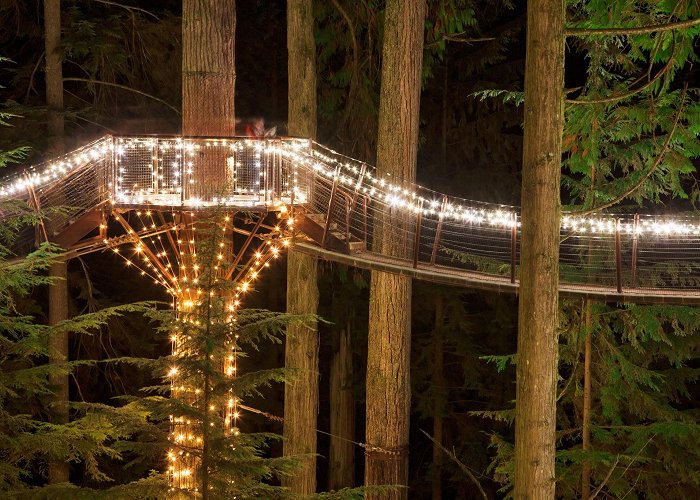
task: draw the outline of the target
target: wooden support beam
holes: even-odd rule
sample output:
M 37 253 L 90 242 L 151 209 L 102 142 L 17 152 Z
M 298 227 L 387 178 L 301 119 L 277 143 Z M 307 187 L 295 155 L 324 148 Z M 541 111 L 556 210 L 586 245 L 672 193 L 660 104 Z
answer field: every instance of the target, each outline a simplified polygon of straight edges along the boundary
M 621 247 L 620 223 L 620 219 L 616 219 L 615 226 L 615 246 L 616 268 L 616 284 L 618 293 L 622 293 L 622 270 Z

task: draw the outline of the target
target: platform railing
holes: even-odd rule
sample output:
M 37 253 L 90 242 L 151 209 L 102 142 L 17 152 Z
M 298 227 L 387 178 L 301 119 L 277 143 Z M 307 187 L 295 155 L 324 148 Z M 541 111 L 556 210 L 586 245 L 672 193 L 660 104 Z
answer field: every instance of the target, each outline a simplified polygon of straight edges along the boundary
M 113 161 L 114 202 L 119 205 L 144 205 L 201 207 L 218 206 L 248 207 L 253 209 L 291 202 L 305 203 L 311 190 L 308 181 L 295 167 L 294 154 L 311 146 L 308 140 L 289 138 L 255 139 L 247 138 L 123 137 L 115 137 Z
M 327 224 L 366 242 L 368 249 L 379 256 L 392 258 L 404 266 L 470 271 L 503 278 L 515 284 L 519 278 L 521 219 L 518 207 L 493 204 L 450 197 L 415 184 L 397 182 L 389 176 L 380 176 L 371 166 L 339 154 L 315 143 L 312 152 L 316 177 L 310 211 L 327 214 Z M 660 216 L 604 213 L 579 217 L 574 214 L 563 214 L 560 232 L 560 282 L 581 288 L 592 287 L 609 290 L 611 296 L 623 296 L 625 292 L 664 291 L 673 294 L 700 295 L 700 217 L 691 213 Z M 389 252 L 386 243 L 377 240 L 379 222 L 389 226 L 391 243 Z
M 450 197 L 412 183 L 403 183 L 377 173 L 374 168 L 305 139 L 187 138 L 176 136 L 107 136 L 58 159 L 23 169 L 0 179 L 0 200 L 23 199 L 39 210 L 67 207 L 75 211 L 66 215 L 56 214 L 46 224 L 56 233 L 82 213 L 106 205 L 127 208 L 134 206 L 177 207 L 196 209 L 218 206 L 267 211 L 283 204 L 303 205 L 306 212 L 320 215 L 325 226 L 321 246 L 330 235 L 348 240 L 365 241 L 367 249 L 407 267 L 471 271 L 517 284 L 519 273 L 521 219 L 518 208 Z M 700 218 L 692 213 L 660 216 L 606 213 L 580 217 L 564 213 L 560 233 L 560 282 L 584 289 L 588 286 L 602 287 L 618 295 L 631 290 L 660 290 L 677 295 L 700 293 Z M 391 227 L 390 245 L 377 239 L 379 223 Z

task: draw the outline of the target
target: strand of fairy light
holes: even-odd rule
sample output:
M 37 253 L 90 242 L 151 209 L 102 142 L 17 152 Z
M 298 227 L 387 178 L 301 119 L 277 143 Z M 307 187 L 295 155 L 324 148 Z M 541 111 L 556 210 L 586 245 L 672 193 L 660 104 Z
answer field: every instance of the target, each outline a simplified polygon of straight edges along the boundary
M 365 165 L 364 179 L 359 179 L 360 169 L 348 160 L 343 162 L 315 149 L 310 153 L 298 150 L 286 152 L 299 164 L 343 185 L 359 188 L 359 192 L 367 195 L 375 201 L 393 208 L 400 208 L 417 214 L 455 220 L 459 222 L 505 228 L 520 227 L 519 214 L 513 207 L 485 208 L 474 208 L 448 201 L 443 209 L 439 208 L 443 202 L 435 198 L 427 198 L 405 187 L 391 183 L 389 173 L 383 178 L 373 177 L 370 166 Z M 665 218 L 648 220 L 642 219 L 637 223 L 627 218 L 608 216 L 580 217 L 565 214 L 562 218 L 561 229 L 585 233 L 613 234 L 618 230 L 623 233 L 639 235 L 670 236 L 700 235 L 700 223 L 684 222 Z M 419 190 L 421 186 L 410 186 Z M 342 156 L 330 151 L 332 155 Z
M 156 147 L 162 152 L 172 148 L 177 151 L 176 160 L 172 165 L 172 176 L 178 183 L 175 188 L 176 194 L 196 184 L 194 176 L 194 158 L 203 148 L 222 147 L 228 150 L 233 155 L 226 160 L 227 167 L 232 169 L 231 175 L 235 191 L 237 188 L 237 176 L 240 163 L 236 158 L 237 153 L 253 151 L 254 155 L 255 177 L 254 186 L 243 187 L 240 194 L 252 194 L 266 197 L 274 193 L 271 189 L 260 188 L 261 184 L 265 184 L 267 173 L 263 166 L 262 155 L 281 152 L 281 148 L 269 143 L 274 141 L 262 141 L 251 139 L 203 139 L 199 140 L 178 138 L 169 142 L 161 142 L 153 138 L 118 138 L 116 150 L 117 171 L 115 199 L 118 203 L 135 204 L 147 203 L 154 193 L 152 187 L 140 186 L 136 183 L 132 186 L 125 185 L 124 176 L 129 172 L 124 160 L 125 153 L 138 148 L 144 148 L 155 151 Z M 223 196 L 206 200 L 196 197 L 186 199 L 183 205 L 197 208 L 209 206 L 259 206 L 259 200 L 243 200 L 234 196 Z M 280 197 L 288 197 L 290 180 L 294 191 L 296 172 L 291 172 L 291 178 L 280 179 L 282 185 L 287 185 L 287 190 L 282 190 Z M 154 170 L 151 177 L 155 176 L 159 182 L 164 179 L 162 159 L 152 155 L 151 161 L 159 161 L 158 172 Z M 309 142 L 301 140 L 291 140 L 292 144 Z M 297 201 L 303 203 L 303 197 Z M 270 163 L 268 158 L 264 163 Z
M 28 188 L 37 189 L 42 188 L 51 183 L 59 180 L 65 176 L 84 167 L 93 162 L 105 159 L 107 155 L 113 148 L 112 138 L 107 136 L 81 148 L 71 154 L 64 156 L 57 160 L 29 167 L 11 180 L 0 185 L 0 198 L 9 198 L 19 194 L 24 195 Z
M 278 153 L 296 165 L 282 182 L 292 183 L 292 191 L 297 203 L 305 203 L 305 190 L 298 188 L 299 165 L 330 179 L 338 178 L 339 183 L 346 186 L 358 184 L 359 162 L 351 163 L 351 159 L 339 160 L 342 156 L 330 150 L 325 154 L 317 149 L 309 152 L 311 141 L 281 139 L 272 141 L 248 139 L 197 140 L 178 138 L 171 141 L 151 138 L 114 138 L 108 136 L 56 161 L 30 168 L 0 186 L 0 199 L 26 195 L 27 188 L 42 189 L 71 172 L 97 160 L 105 159 L 113 152 L 118 165 L 113 203 L 146 203 L 148 188 L 143 188 L 130 196 L 123 184 L 129 166 L 122 161 L 125 151 L 138 147 L 158 148 L 162 151 L 177 150 L 192 158 L 202 147 L 226 146 L 234 153 L 253 148 L 258 152 Z M 393 184 L 389 175 L 379 178 L 365 165 L 365 174 L 359 187 L 361 192 L 376 202 L 426 216 L 433 216 L 467 223 L 506 228 L 520 225 L 515 207 L 477 208 L 465 206 L 451 199 L 442 210 L 438 192 L 432 197 L 426 197 L 405 187 Z M 580 217 L 564 214 L 561 226 L 563 230 L 585 234 L 611 234 L 618 225 L 621 232 L 626 234 L 658 236 L 700 236 L 700 223 L 663 217 L 649 220 L 643 219 L 636 223 L 624 217 L 604 216 Z M 181 180 L 173 188 L 180 194 L 184 186 L 193 184 L 194 162 L 178 152 L 172 165 L 172 178 Z M 184 200 L 185 206 L 202 207 L 217 204 L 230 205 L 245 204 L 233 196 L 210 201 L 198 199 Z M 158 172 L 152 172 L 160 181 L 162 174 Z M 265 191 L 258 189 L 257 195 L 266 195 Z M 247 201 L 251 205 L 257 205 L 256 201 Z
M 230 323 L 232 327 L 235 323 L 235 313 L 240 304 L 241 296 L 250 290 L 250 284 L 256 279 L 263 268 L 269 266 L 268 258 L 279 256 L 279 246 L 266 239 L 260 247 L 268 246 L 268 251 L 265 255 L 258 249 L 255 254 L 256 260 L 253 265 L 247 271 L 241 284 L 237 288 L 233 299 L 228 305 L 228 315 L 226 321 Z M 192 472 L 198 465 L 197 460 L 181 449 L 179 454 L 182 458 L 178 460 L 177 450 L 170 450 L 167 457 L 170 462 L 168 469 L 171 479 L 172 488 L 197 490 L 196 481 Z M 238 429 L 239 409 L 239 399 L 230 389 L 224 413 L 225 434 L 236 436 L 240 433 Z M 224 374 L 232 379 L 237 373 L 237 344 L 238 334 L 235 334 L 229 355 L 225 355 L 223 364 Z M 189 440 L 194 442 L 195 447 L 201 441 L 201 437 L 188 432 L 175 435 L 173 430 L 173 436 L 176 443 Z M 183 417 L 177 417 L 171 416 L 171 421 L 175 424 L 191 426 L 191 421 L 185 421 Z M 186 243 L 190 246 L 191 255 L 196 255 L 195 239 L 193 238 Z M 224 219 L 223 231 L 226 232 L 226 225 L 229 221 L 228 214 Z M 283 235 L 278 225 L 274 230 L 279 236 Z M 174 334 L 172 341 L 177 345 L 177 336 Z M 173 367 L 172 375 L 177 376 L 177 369 Z M 283 240 L 281 245 L 288 246 L 288 240 Z M 217 411 L 213 406 L 206 411 Z M 217 265 L 213 268 L 218 272 L 220 267 Z M 173 377 L 173 388 L 177 385 Z M 201 302 L 189 306 L 201 305 Z M 178 238 L 178 245 L 183 242 Z M 198 390 L 194 389 L 195 397 Z M 195 267 L 193 271 L 198 272 Z

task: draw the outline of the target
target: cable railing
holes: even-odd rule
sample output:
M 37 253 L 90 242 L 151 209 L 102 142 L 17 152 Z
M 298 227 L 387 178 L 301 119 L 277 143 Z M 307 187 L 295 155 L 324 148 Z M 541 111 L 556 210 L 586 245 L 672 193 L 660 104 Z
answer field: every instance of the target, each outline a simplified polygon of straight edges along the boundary
M 68 211 L 49 215 L 47 226 L 52 235 L 63 230 L 82 214 L 103 207 L 127 210 L 138 208 L 204 210 L 215 207 L 257 211 L 277 210 L 284 206 L 312 216 L 323 229 L 316 245 L 326 247 L 329 240 L 363 242 L 367 260 L 402 269 L 462 274 L 518 286 L 521 220 L 518 207 L 448 197 L 424 187 L 379 175 L 374 167 L 342 155 L 310 140 L 290 138 L 194 138 L 175 136 L 107 136 L 54 161 L 36 165 L 0 180 L 0 199 L 22 199 L 41 210 L 68 206 Z M 603 290 L 612 298 L 647 293 L 654 296 L 700 297 L 700 218 L 689 214 L 662 216 L 605 213 L 579 217 L 569 214 L 563 215 L 560 233 L 560 281 L 563 288 L 578 291 Z

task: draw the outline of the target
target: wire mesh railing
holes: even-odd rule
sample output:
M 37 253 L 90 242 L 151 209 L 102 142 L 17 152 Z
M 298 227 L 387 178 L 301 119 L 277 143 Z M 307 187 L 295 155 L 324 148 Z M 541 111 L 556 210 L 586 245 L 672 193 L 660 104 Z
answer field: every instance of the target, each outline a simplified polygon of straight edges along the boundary
M 289 138 L 190 138 L 175 136 L 107 136 L 57 160 L 34 166 L 0 180 L 0 199 L 24 199 L 40 208 L 69 207 L 67 215 L 54 215 L 47 225 L 54 234 L 67 226 L 78 214 L 108 204 L 127 209 L 137 206 L 182 207 L 196 211 L 221 206 L 247 210 L 272 210 L 281 205 L 299 205 L 324 224 L 324 236 L 365 243 L 370 255 L 385 257 L 406 268 L 428 267 L 438 272 L 446 270 L 500 278 L 517 286 L 520 255 L 521 221 L 518 208 L 450 197 L 411 183 L 402 183 L 381 175 L 369 165 L 344 156 L 309 140 Z M 593 286 L 621 295 L 630 290 L 658 291 L 678 297 L 700 295 L 700 218 L 687 214 L 670 217 L 606 214 L 577 217 L 565 214 L 560 228 L 560 283 L 582 291 Z
M 393 256 L 405 266 L 460 270 L 502 277 L 517 284 L 520 255 L 521 221 L 518 208 L 450 197 L 411 183 L 397 183 L 388 176 L 379 176 L 371 166 L 342 155 L 315 143 L 310 158 L 300 162 L 312 167 L 317 177 L 312 194 L 313 210 L 321 212 L 332 197 L 334 206 L 325 207 L 332 225 L 348 227 L 350 232 L 367 243 L 370 251 L 386 256 L 387 250 L 382 242 L 376 241 L 379 223 L 389 222 Z M 681 296 L 700 296 L 700 218 L 689 215 L 663 217 L 631 214 L 600 214 L 584 217 L 564 214 L 560 232 L 560 282 L 581 290 L 608 289 L 611 296 L 622 295 L 629 290 L 659 292 Z M 369 211 L 360 203 L 343 204 L 343 200 L 360 198 L 369 202 Z

